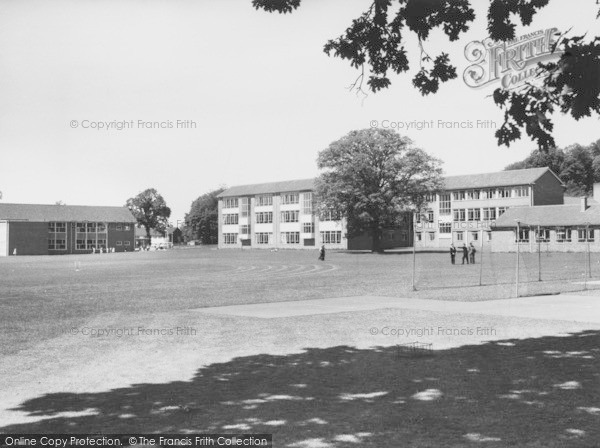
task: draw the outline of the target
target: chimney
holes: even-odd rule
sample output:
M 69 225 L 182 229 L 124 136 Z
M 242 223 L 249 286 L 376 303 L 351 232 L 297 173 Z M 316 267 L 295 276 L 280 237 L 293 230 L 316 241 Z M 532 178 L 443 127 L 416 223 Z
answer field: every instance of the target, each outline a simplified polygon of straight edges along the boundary
M 586 196 L 580 198 L 580 202 L 581 206 L 580 210 L 581 212 L 585 212 L 586 211 L 588 207 L 588 203 L 587 198 Z
M 593 186 L 593 193 L 592 197 L 595 201 L 600 202 L 600 183 L 594 183 Z

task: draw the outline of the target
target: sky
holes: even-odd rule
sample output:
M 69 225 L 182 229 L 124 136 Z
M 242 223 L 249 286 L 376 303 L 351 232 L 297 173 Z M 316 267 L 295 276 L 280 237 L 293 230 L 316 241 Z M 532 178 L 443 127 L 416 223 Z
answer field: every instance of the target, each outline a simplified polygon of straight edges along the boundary
M 488 120 L 500 127 L 503 115 L 489 96 L 498 85 L 472 89 L 461 79 L 468 62 L 463 52 L 468 43 L 486 38 L 486 2 L 472 0 L 478 17 L 458 41 L 450 43 L 441 32 L 434 32 L 425 45 L 429 54 L 449 53 L 459 78 L 442 85 L 437 94 L 423 97 L 410 84 L 418 63 L 418 45 L 412 37 L 405 42 L 412 61 L 410 73 L 391 77 L 392 87 L 364 98 L 347 90 L 358 74 L 347 62 L 327 56 L 322 50 L 327 40 L 339 36 L 370 4 L 369 0 L 305 0 L 294 14 L 271 14 L 253 9 L 250 0 L 0 0 L 0 190 L 6 203 L 54 203 L 59 200 L 72 205 L 120 205 L 146 188 L 157 188 L 172 209 L 171 222 L 181 221 L 195 198 L 218 187 L 318 176 L 317 153 L 352 130 L 415 121 L 434 121 L 434 128 L 399 130 L 419 147 L 442 160 L 446 175 L 497 171 L 529 154 L 536 145 L 526 138 L 508 147 L 498 147 L 493 128 L 442 128 L 437 122 Z M 531 27 L 518 26 L 517 35 L 548 28 L 598 35 L 600 21 L 594 20 L 598 7 L 595 0 L 578 0 L 576 9 L 571 0 L 554 0 L 534 17 Z M 555 138 L 559 148 L 576 143 L 587 144 L 600 138 L 598 116 L 578 121 L 555 115 Z M 160 122 L 165 128 L 157 127 L 146 122 Z

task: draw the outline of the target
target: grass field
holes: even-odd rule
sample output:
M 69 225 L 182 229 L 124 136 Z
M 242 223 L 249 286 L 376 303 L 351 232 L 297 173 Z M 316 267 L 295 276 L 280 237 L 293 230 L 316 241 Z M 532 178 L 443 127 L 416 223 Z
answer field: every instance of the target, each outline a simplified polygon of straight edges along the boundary
M 480 253 L 476 265 L 450 265 L 448 255 L 436 253 L 418 253 L 416 259 L 416 292 L 412 292 L 412 253 L 388 253 L 384 254 L 329 252 L 325 262 L 318 261 L 316 251 L 284 251 L 218 250 L 209 247 L 155 252 L 37 257 L 9 257 L 0 260 L 0 354 L 12 353 L 35 342 L 57 336 L 66 328 L 78 325 L 81 321 L 106 312 L 121 312 L 127 315 L 139 313 L 171 311 L 223 305 L 366 295 L 430 298 L 449 300 L 486 300 L 513 297 L 515 292 L 515 254 L 484 254 L 483 270 L 479 269 Z M 586 287 L 583 283 L 586 266 L 585 254 L 566 253 L 562 254 L 541 254 L 543 282 L 538 282 L 538 256 L 534 254 L 521 254 L 520 295 L 582 290 Z M 594 254 L 592 275 L 600 275 L 598 260 Z M 592 283 L 589 288 L 599 288 Z M 479 286 L 480 274 L 483 286 Z
M 315 315 L 300 315 L 271 319 L 199 313 L 197 308 L 355 296 L 379 296 L 457 301 L 485 301 L 514 295 L 515 254 L 484 254 L 483 272 L 479 264 L 451 266 L 447 254 L 417 253 L 417 291 L 412 291 L 412 255 L 329 252 L 325 262 L 319 262 L 315 251 L 249 251 L 196 248 L 156 252 L 49 257 L 9 257 L 0 261 L 0 385 L 0 432 L 231 432 L 274 432 L 276 445 L 302 448 L 432 446 L 526 446 L 533 447 L 594 446 L 600 413 L 598 348 L 600 337 L 596 321 L 507 316 L 401 309 L 388 309 Z M 542 254 L 543 282 L 538 282 L 538 256 L 527 254 L 521 257 L 521 294 L 580 289 L 586 261 L 583 254 Z M 500 333 L 493 338 L 434 336 L 435 355 L 421 358 L 400 358 L 394 346 L 399 340 L 369 335 L 369 328 L 398 325 L 422 328 L 441 323 L 453 328 L 496 327 Z M 198 328 L 198 337 L 92 337 L 69 333 L 69 329 L 139 326 L 153 327 L 178 325 Z M 592 275 L 599 275 L 597 260 L 592 259 Z

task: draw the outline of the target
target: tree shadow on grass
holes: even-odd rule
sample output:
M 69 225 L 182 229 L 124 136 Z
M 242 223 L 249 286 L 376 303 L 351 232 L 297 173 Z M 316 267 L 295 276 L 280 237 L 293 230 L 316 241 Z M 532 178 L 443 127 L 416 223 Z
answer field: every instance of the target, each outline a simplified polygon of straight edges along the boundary
M 144 432 L 183 433 L 187 432 L 274 433 L 274 446 L 317 447 L 379 447 L 430 446 L 461 447 L 475 445 L 534 447 L 594 446 L 600 439 L 600 332 L 588 331 L 566 336 L 494 342 L 433 352 L 432 356 L 412 357 L 400 353 L 396 347 L 363 349 L 341 346 L 324 349 L 308 349 L 303 353 L 284 356 L 260 355 L 240 358 L 199 369 L 193 380 L 158 384 L 141 384 L 100 393 L 81 394 L 65 393 L 49 394 L 25 402 L 17 409 L 42 419 L 36 422 L 2 427 L 1 432 L 40 433 L 119 433 Z

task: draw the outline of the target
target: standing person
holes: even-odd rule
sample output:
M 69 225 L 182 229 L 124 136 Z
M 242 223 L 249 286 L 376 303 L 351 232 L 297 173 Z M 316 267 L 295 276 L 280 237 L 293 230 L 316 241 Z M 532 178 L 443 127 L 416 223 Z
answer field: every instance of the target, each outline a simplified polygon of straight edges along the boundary
M 469 250 L 465 243 L 463 243 L 462 249 L 463 255 L 462 260 L 462 264 L 464 265 L 466 260 L 467 265 L 468 263 L 469 265 Z
M 475 264 L 475 257 L 476 249 L 471 241 L 469 248 L 470 263 L 473 264 Z
M 451 264 L 453 264 L 454 266 L 455 262 L 456 252 L 457 252 L 456 248 L 453 243 L 451 243 L 450 250 Z
M 318 259 L 322 261 L 325 261 L 325 246 L 326 245 L 322 244 L 319 250 L 319 257 Z

